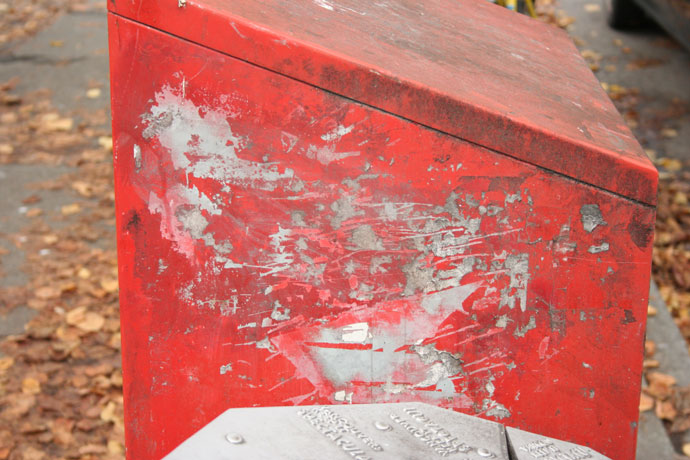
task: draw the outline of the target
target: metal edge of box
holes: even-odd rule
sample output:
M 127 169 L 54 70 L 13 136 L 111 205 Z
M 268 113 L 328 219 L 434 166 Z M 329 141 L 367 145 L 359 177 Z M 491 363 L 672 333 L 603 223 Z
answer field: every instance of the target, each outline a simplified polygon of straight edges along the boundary
M 537 126 L 474 106 L 413 81 L 402 80 L 382 69 L 375 69 L 370 66 L 311 43 L 290 39 L 289 45 L 293 53 L 307 55 L 320 62 L 319 67 L 336 69 L 348 78 L 337 78 L 291 65 L 289 60 L 278 60 L 276 42 L 286 40 L 284 36 L 263 26 L 229 14 L 207 8 L 192 0 L 145 2 L 138 0 L 124 7 L 118 0 L 110 0 L 108 6 L 111 14 L 117 15 L 213 50 L 382 111 L 531 164 L 538 167 L 649 206 L 656 206 L 658 172 L 649 159 L 626 157 L 612 150 L 545 132 Z M 222 27 L 237 33 L 227 37 L 212 36 L 207 30 Z M 348 79 L 358 82 L 346 88 L 343 81 Z M 387 96 L 392 94 L 405 96 L 393 98 Z

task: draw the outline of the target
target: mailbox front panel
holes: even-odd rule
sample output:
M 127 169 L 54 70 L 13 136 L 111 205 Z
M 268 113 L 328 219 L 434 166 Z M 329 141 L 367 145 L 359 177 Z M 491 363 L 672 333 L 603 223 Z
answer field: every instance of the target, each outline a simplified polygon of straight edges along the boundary
M 111 55 L 123 349 L 128 459 L 159 459 L 230 407 L 422 401 L 590 447 L 616 459 L 633 459 L 634 453 L 654 209 L 522 162 L 110 14 Z

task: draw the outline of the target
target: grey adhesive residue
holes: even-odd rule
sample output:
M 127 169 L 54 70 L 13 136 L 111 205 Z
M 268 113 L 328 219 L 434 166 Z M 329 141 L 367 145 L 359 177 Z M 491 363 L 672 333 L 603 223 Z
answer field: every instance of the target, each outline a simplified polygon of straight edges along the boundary
M 593 245 L 589 247 L 588 252 L 592 254 L 595 254 L 608 251 L 609 249 L 609 244 L 606 242 L 604 242 L 599 245 Z
M 370 225 L 363 225 L 358 227 L 354 230 L 350 240 L 356 247 L 357 249 L 364 250 L 376 250 L 380 251 L 384 249 L 382 241 L 376 234 Z
M 523 328 L 517 327 L 516 328 L 513 335 L 516 337 L 524 337 L 527 332 L 531 330 L 536 328 L 536 321 L 534 316 L 530 316 L 530 318 L 528 324 L 522 327 Z
M 608 224 L 604 220 L 601 212 L 598 205 L 594 204 L 588 204 L 582 206 L 580 210 L 582 224 L 585 230 L 590 233 L 598 226 L 605 226 Z

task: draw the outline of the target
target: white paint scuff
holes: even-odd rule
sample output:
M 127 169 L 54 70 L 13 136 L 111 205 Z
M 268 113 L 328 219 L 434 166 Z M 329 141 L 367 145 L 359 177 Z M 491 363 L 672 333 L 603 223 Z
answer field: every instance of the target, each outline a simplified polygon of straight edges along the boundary
M 342 338 L 343 342 L 350 343 L 365 343 L 369 336 L 369 324 L 365 322 L 351 324 L 342 328 Z

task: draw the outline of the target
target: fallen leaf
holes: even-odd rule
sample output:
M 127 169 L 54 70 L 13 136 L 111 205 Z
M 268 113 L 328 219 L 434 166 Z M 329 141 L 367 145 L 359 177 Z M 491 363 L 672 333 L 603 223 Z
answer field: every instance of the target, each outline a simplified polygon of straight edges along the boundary
M 25 215 L 30 218 L 36 217 L 41 215 L 42 213 L 43 215 L 43 210 L 39 208 L 31 208 L 26 211 Z
M 643 393 L 640 396 L 639 412 L 644 412 L 653 409 L 654 407 L 655 399 Z
M 11 155 L 14 151 L 14 147 L 10 144 L 6 143 L 2 143 L 1 145 L 0 143 L 0 155 Z
M 35 448 L 29 445 L 22 453 L 22 460 L 42 460 L 46 458 L 45 452 Z
M 676 417 L 677 413 L 676 409 L 675 409 L 670 401 L 656 401 L 656 408 L 655 412 L 658 418 L 663 420 L 667 420 L 671 421 Z
M 112 151 L 113 147 L 113 141 L 111 136 L 102 136 L 98 138 L 98 144 L 103 148 L 109 151 Z
M 64 216 L 76 214 L 80 212 L 81 212 L 81 206 L 77 203 L 72 203 L 74 204 L 66 205 L 62 206 L 61 211 Z
M 600 4 L 594 3 L 588 3 L 584 5 L 584 7 L 585 11 L 589 13 L 597 12 L 601 11 L 601 7 Z
M 64 45 L 64 41 L 62 40 L 54 40 L 49 44 L 53 47 L 61 47 Z
M 53 286 L 45 286 L 37 289 L 34 293 L 36 297 L 42 300 L 48 300 L 55 299 L 60 297 L 61 291 L 57 288 Z
M 41 121 L 41 126 L 45 131 L 52 132 L 65 131 L 69 131 L 73 128 L 74 124 L 74 119 L 65 117 L 61 117 L 56 113 L 50 113 L 42 116 Z
M 664 128 L 666 129 L 662 129 L 661 134 L 663 137 L 670 138 L 674 138 L 678 136 L 678 134 L 677 130 L 670 128 Z
M 4 357 L 0 357 L 0 372 L 8 370 L 9 368 L 13 366 L 14 362 L 14 358 L 10 356 L 6 356 Z
M 661 166 L 668 171 L 672 172 L 676 172 L 682 170 L 682 164 L 679 160 L 665 157 L 662 157 L 658 159 L 656 163 Z
M 124 448 L 120 442 L 113 440 L 109 440 L 107 444 L 107 449 L 109 453 L 117 455 L 120 455 L 124 453 Z
M 116 279 L 109 278 L 105 278 L 100 281 L 100 285 L 106 292 L 110 293 L 114 293 L 118 291 L 119 285 L 118 280 Z
M 87 90 L 86 94 L 87 98 L 91 99 L 95 99 L 101 96 L 101 90 L 98 88 L 92 88 L 88 90 Z
M 648 310 L 647 312 L 648 316 L 656 316 L 657 313 L 657 309 L 653 306 L 650 303 L 648 306 Z
M 88 182 L 84 181 L 76 181 L 72 183 L 72 188 L 80 195 L 88 198 L 92 197 L 94 193 L 92 184 Z
M 28 377 L 23 379 L 22 384 L 22 391 L 24 394 L 33 395 L 41 393 L 41 386 L 39 381 L 32 377 Z
M 684 455 L 690 457 L 690 443 L 684 443 L 682 447 L 682 451 Z

